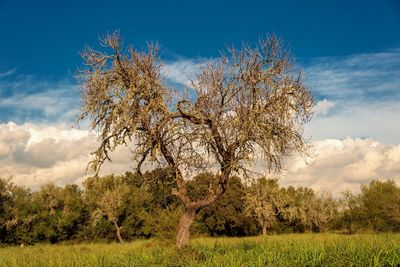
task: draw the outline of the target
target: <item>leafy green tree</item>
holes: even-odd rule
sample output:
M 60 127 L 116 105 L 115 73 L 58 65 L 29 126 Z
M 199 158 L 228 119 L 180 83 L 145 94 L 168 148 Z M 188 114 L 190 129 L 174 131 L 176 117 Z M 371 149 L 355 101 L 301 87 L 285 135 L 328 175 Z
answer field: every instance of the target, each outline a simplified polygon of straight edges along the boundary
M 126 200 L 130 203 L 135 203 L 137 204 L 128 206 L 133 207 L 139 203 L 143 208 L 143 210 L 139 212 L 132 212 L 135 216 L 136 220 L 129 220 L 134 227 L 129 229 L 135 229 L 141 232 L 136 234 L 144 236 L 156 236 L 162 239 L 171 239 L 176 231 L 176 227 L 182 214 L 181 211 L 181 204 L 177 198 L 171 194 L 172 190 L 176 187 L 176 181 L 170 169 L 166 168 L 156 168 L 156 169 L 142 173 L 131 174 L 131 176 L 135 176 L 136 181 L 141 181 L 140 183 L 136 182 L 137 189 L 143 192 L 141 198 L 137 199 L 136 200 L 133 194 L 131 199 Z M 125 228 L 126 230 L 130 228 Z
M 109 226 L 104 220 L 108 221 L 114 228 L 119 242 L 123 242 L 123 234 L 129 239 L 134 235 L 139 236 L 141 234 L 149 236 L 148 231 L 144 222 L 150 209 L 151 195 L 142 187 L 136 187 L 136 183 L 129 183 L 130 179 L 125 176 L 116 176 L 112 175 L 103 177 L 91 177 L 86 179 L 83 184 L 85 189 L 84 194 L 86 203 L 91 214 L 90 216 L 93 223 L 89 225 L 96 234 L 105 235 L 109 232 Z
M 8 179 L 0 177 L 0 240 L 5 240 L 7 223 L 12 215 L 10 214 L 10 210 L 12 203 L 12 194 L 9 188 L 13 186 L 10 182 L 10 179 Z
M 338 215 L 335 221 L 335 229 L 342 231 L 345 233 L 351 234 L 356 232 L 360 230 L 364 220 L 362 215 L 361 208 L 361 204 L 359 195 L 357 195 L 348 190 L 342 193 L 342 197 L 339 201 Z
M 146 190 L 142 186 L 141 188 L 133 187 L 128 187 L 128 191 L 125 195 L 124 201 L 125 205 L 124 210 L 124 214 L 122 222 L 122 234 L 126 236 L 130 239 L 133 238 L 137 238 L 150 237 L 155 235 L 151 224 L 149 218 L 156 215 L 154 214 L 155 208 L 152 204 L 153 198 L 151 194 Z
M 313 231 L 313 226 L 315 215 L 315 208 L 314 210 L 316 194 L 311 188 L 303 187 L 296 188 L 292 187 L 288 187 L 283 195 L 287 198 L 283 201 L 285 201 L 285 208 L 282 212 L 283 217 L 288 220 L 300 224 L 302 231 L 311 232 Z
M 361 186 L 361 192 L 357 194 L 345 192 L 341 205 L 340 216 L 337 220 L 337 228 L 342 229 L 347 232 L 352 233 L 362 231 L 387 232 L 388 231 L 399 231 L 400 229 L 399 221 L 397 216 L 400 202 L 400 188 L 394 181 L 390 180 L 386 181 L 374 180 L 369 183 Z
M 205 232 L 212 236 L 218 235 L 237 236 L 241 236 L 253 233 L 255 229 L 255 226 L 252 221 L 251 218 L 244 213 L 244 208 L 243 198 L 245 194 L 245 188 L 239 177 L 233 176 L 228 183 L 227 191 L 225 193 L 214 205 L 207 207 L 200 211 L 197 220 L 198 226 L 198 230 Z M 205 196 L 209 188 L 217 179 L 214 178 L 212 173 L 203 173 L 195 176 L 188 184 L 191 199 L 199 199 Z
M 33 225 L 33 233 L 36 239 L 40 241 L 48 241 L 54 243 L 61 241 L 60 238 L 60 227 L 59 222 L 62 215 L 63 210 L 64 206 L 63 197 L 63 188 L 50 184 L 48 184 L 41 187 L 40 190 L 32 193 L 32 201 L 35 205 L 35 217 Z
M 328 230 L 331 226 L 338 213 L 338 201 L 333 198 L 332 195 L 326 192 L 322 192 L 316 196 L 313 200 L 312 206 L 311 207 L 312 209 L 309 215 L 310 216 L 314 226 L 316 227 L 319 232 L 324 232 Z
M 368 184 L 361 187 L 360 199 L 362 216 L 365 218 L 366 228 L 379 232 L 400 230 L 400 225 L 396 221 L 390 208 L 391 207 L 395 207 L 398 203 L 399 188 L 394 181 L 385 181 L 373 180 Z
M 173 174 L 170 169 L 166 168 L 164 169 L 158 168 L 151 171 L 146 172 L 143 176 L 143 183 L 142 185 L 146 190 L 152 197 L 152 205 L 156 208 L 162 209 L 176 207 L 180 206 L 180 203 L 176 196 L 172 195 L 171 193 L 176 186 L 176 180 Z
M 83 192 L 78 185 L 67 185 L 62 189 L 63 199 L 63 208 L 58 223 L 60 234 L 60 240 L 70 240 L 77 239 L 79 236 L 83 226 L 89 218 L 89 214 L 86 206 L 83 199 Z
M 399 224 L 400 224 L 400 189 L 398 186 L 397 189 L 393 194 L 393 197 L 390 202 L 386 204 L 384 208 L 388 211 L 390 218 Z
M 32 230 L 34 226 L 37 215 L 38 210 L 37 205 L 32 199 L 32 195 L 29 189 L 20 186 L 12 185 L 9 189 L 11 193 L 11 201 L 8 203 L 7 208 L 8 219 L 6 222 L 6 231 L 5 242 L 9 243 L 20 244 L 29 244 L 37 242 L 36 238 Z
M 8 223 L 8 230 L 9 242 L 16 243 L 26 243 L 28 244 L 43 241 L 56 242 L 70 240 L 74 239 L 80 230 L 80 226 L 85 220 L 83 203 L 81 198 L 79 198 L 81 190 L 75 185 L 68 185 L 63 188 L 52 185 L 45 185 L 38 191 L 32 193 L 28 190 L 22 187 L 13 186 L 12 191 L 13 196 L 11 212 L 12 216 Z

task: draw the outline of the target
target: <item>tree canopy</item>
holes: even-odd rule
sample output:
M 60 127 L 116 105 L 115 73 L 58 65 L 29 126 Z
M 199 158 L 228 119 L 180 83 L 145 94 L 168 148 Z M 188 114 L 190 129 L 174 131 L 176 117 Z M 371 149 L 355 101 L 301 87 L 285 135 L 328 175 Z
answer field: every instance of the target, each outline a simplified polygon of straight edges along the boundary
M 195 96 L 190 98 L 166 85 L 161 71 L 162 65 L 156 45 L 149 45 L 146 51 L 138 51 L 133 48 L 126 49 L 122 46 L 119 33 L 106 35 L 101 41 L 106 51 L 98 51 L 88 47 L 82 54 L 84 64 L 78 75 L 82 91 L 82 101 L 80 119 L 89 118 L 91 127 L 99 132 L 100 145 L 94 153 L 94 159 L 90 165 L 97 172 L 105 160 L 110 160 L 110 153 L 121 144 L 130 145 L 137 171 L 141 173 L 141 166 L 147 162 L 170 167 L 177 186 L 173 191 L 183 204 L 185 209 L 177 236 L 177 247 L 185 246 L 189 241 L 189 232 L 198 210 L 214 203 L 226 190 L 229 178 L 234 174 L 248 175 L 251 166 L 261 154 L 266 170 L 280 170 L 283 157 L 294 151 L 303 153 L 307 151 L 308 145 L 302 134 L 302 125 L 310 120 L 312 114 L 313 100 L 309 89 L 304 86 L 300 73 L 294 69 L 290 56 L 283 48 L 279 39 L 274 36 L 260 40 L 259 45 L 253 47 L 246 45 L 241 49 L 229 48 L 217 63 L 211 63 L 200 71 L 196 79 L 191 82 L 191 89 Z M 204 170 L 212 170 L 217 163 L 217 173 L 215 177 L 218 182 L 211 185 L 205 197 L 194 201 L 188 196 L 186 182 L 191 174 Z

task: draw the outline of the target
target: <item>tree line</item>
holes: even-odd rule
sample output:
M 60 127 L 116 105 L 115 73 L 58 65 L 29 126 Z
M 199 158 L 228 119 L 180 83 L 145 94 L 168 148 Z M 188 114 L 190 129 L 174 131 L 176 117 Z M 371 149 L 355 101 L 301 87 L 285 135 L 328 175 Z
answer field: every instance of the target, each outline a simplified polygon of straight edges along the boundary
M 28 244 L 39 243 L 115 241 L 122 242 L 142 238 L 156 237 L 161 239 L 172 240 L 177 230 L 184 208 L 179 198 L 171 194 L 171 190 L 176 187 L 174 176 L 169 169 L 157 169 L 143 174 L 127 172 L 123 175 L 113 175 L 101 177 L 90 177 L 85 180 L 82 187 L 75 185 L 58 186 L 47 184 L 36 191 L 12 183 L 11 179 L 0 178 L 0 242 L 7 244 Z M 251 183 L 243 183 L 240 178 L 233 176 L 225 193 L 214 205 L 206 207 L 199 212 L 192 230 L 195 235 L 226 236 L 247 236 L 274 233 L 321 232 L 330 231 L 343 233 L 400 231 L 400 187 L 393 181 L 383 181 L 375 180 L 361 187 L 360 193 L 344 192 L 340 198 L 334 198 L 328 193 L 316 193 L 313 189 L 306 187 L 283 187 L 279 185 L 278 180 L 262 178 Z M 217 178 L 212 173 L 202 173 L 187 182 L 189 197 L 194 200 L 203 198 Z

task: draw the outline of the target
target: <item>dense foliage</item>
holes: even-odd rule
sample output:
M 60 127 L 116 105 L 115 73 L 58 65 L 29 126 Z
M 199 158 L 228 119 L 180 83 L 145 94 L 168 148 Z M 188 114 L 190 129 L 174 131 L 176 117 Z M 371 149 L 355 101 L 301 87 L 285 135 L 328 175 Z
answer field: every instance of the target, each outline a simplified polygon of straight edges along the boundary
M 170 193 L 175 184 L 174 179 L 167 170 L 157 169 L 142 175 L 130 173 L 121 176 L 90 177 L 85 180 L 82 188 L 76 185 L 67 185 L 63 187 L 52 185 L 46 185 L 35 191 L 13 184 L 10 179 L 0 179 L 0 242 L 11 244 L 29 244 L 41 242 L 56 243 L 60 242 L 105 241 L 121 241 L 153 237 L 169 240 L 174 236 L 183 208 L 179 200 Z M 333 231 L 344 233 L 371 232 L 400 232 L 400 188 L 395 182 L 375 180 L 362 186 L 359 194 L 344 193 L 342 198 L 334 198 L 326 193 L 318 194 L 308 187 L 280 187 L 277 180 L 262 179 L 250 184 L 243 184 L 239 177 L 231 177 L 226 192 L 215 204 L 204 209 L 200 212 L 193 230 L 196 235 L 225 236 L 249 236 L 264 233 L 317 232 Z M 188 191 L 192 199 L 200 199 L 206 194 L 208 189 L 216 179 L 211 173 L 201 173 L 188 182 Z

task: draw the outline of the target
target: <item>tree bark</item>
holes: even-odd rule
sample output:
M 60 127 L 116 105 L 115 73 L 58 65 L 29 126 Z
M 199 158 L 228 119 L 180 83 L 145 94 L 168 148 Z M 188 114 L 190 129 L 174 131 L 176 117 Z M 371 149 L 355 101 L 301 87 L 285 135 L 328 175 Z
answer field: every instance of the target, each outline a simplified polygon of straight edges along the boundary
M 267 234 L 267 223 L 264 222 L 262 225 L 262 235 L 265 237 Z
M 188 245 L 190 240 L 190 230 L 195 220 L 198 210 L 206 207 L 211 205 L 216 202 L 218 198 L 224 194 L 229 176 L 230 168 L 224 167 L 216 190 L 211 190 L 207 196 L 200 200 L 196 201 L 191 201 L 186 194 L 186 186 L 182 178 L 182 186 L 178 183 L 179 190 L 173 190 L 172 194 L 177 195 L 185 207 L 184 213 L 180 221 L 178 228 L 176 239 L 176 248 L 180 249 Z
M 180 249 L 188 245 L 190 240 L 190 230 L 195 220 L 197 213 L 196 209 L 186 207 L 183 215 L 181 219 L 179 224 L 178 229 L 176 240 L 176 246 L 179 250 Z
M 121 227 L 120 228 L 117 222 L 118 221 L 113 221 L 114 225 L 116 229 L 116 234 L 118 239 L 120 243 L 123 243 L 124 242 L 121 235 L 120 231 Z

